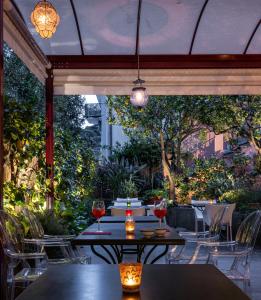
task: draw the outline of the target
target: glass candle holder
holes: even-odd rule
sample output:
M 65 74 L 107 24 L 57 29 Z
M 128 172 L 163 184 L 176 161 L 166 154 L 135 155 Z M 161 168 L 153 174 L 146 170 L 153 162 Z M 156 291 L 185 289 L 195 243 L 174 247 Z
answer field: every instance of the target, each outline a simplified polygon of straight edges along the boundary
M 127 241 L 128 240 L 132 240 L 135 239 L 135 234 L 131 233 L 127 233 L 126 236 Z
M 140 263 L 120 263 L 119 266 L 120 275 L 122 288 L 124 292 L 131 293 L 138 292 L 141 284 L 142 272 L 142 264 Z
M 132 219 L 127 219 L 125 222 L 125 229 L 127 234 L 131 234 L 134 233 L 135 229 L 135 221 Z

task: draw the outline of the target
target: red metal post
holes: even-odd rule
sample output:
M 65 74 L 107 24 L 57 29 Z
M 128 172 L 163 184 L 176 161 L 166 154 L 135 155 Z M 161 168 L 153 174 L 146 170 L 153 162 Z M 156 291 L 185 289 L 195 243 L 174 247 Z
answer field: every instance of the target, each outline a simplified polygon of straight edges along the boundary
M 3 68 L 3 0 L 0 0 L 0 208 L 2 211 L 3 207 L 3 192 L 4 170 L 4 159 L 3 155 L 4 155 L 3 139 L 4 111 L 3 113 L 4 108 L 3 97 L 4 92 L 3 91 L 3 73 L 4 75 Z M 7 271 L 6 264 L 6 260 L 4 254 L 3 248 L 1 242 L 0 243 L 0 295 L 0 299 L 6 299 L 7 290 L 6 269 Z
M 48 69 L 47 72 L 48 76 L 46 80 L 46 86 L 45 84 L 46 94 L 46 175 L 49 185 L 49 191 L 46 196 L 47 208 L 49 209 L 53 209 L 54 205 L 54 132 L 53 123 L 54 119 L 53 104 L 53 73 L 52 69 Z
M 0 209 L 3 209 L 3 194 L 4 166 L 4 161 L 3 154 L 4 156 L 3 139 L 3 127 L 4 119 L 3 121 L 4 114 L 3 109 L 4 111 L 3 94 L 3 2 L 4 1 L 0 0 Z

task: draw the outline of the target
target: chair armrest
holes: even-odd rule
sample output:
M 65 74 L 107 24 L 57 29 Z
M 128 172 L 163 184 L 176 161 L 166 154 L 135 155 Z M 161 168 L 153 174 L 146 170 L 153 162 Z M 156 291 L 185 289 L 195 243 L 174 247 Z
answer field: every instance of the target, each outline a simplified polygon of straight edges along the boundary
M 202 241 L 199 241 L 199 244 L 201 244 L 207 247 L 220 247 L 233 246 L 237 245 L 237 242 L 236 241 L 220 242 L 203 241 Z
M 63 239 L 23 239 L 24 243 L 29 244 L 33 244 L 43 246 L 50 246 L 48 247 L 57 246 L 67 246 L 67 247 L 71 245 L 70 242 L 62 240 Z
M 205 236 L 209 234 L 209 231 L 199 232 L 193 232 L 187 231 L 189 232 L 180 232 L 178 233 L 182 236 L 196 236 L 194 237 L 201 236 Z
M 6 252 L 5 250 L 6 255 L 10 257 L 10 258 L 19 259 L 41 259 L 46 258 L 46 253 L 40 252 L 42 253 L 14 253 L 7 250 Z
M 77 236 L 75 235 L 44 235 L 44 239 L 51 239 L 49 240 L 54 239 L 58 239 L 67 240 L 71 240 L 75 238 Z
M 210 255 L 214 257 L 233 257 L 237 256 L 238 257 L 242 256 L 243 257 L 247 255 L 250 251 L 248 250 L 244 250 L 246 251 L 236 252 L 238 251 L 233 251 L 229 252 L 229 251 L 226 252 L 224 251 L 225 252 L 221 251 L 223 252 L 210 251 Z

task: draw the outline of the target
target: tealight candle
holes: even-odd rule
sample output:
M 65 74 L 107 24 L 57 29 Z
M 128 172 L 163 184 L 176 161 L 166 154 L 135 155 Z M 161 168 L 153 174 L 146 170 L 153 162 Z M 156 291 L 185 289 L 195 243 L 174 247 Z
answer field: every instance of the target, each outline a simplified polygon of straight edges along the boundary
M 123 291 L 126 292 L 132 293 L 133 292 L 138 292 L 141 284 L 142 270 L 142 264 L 140 263 L 120 263 L 119 266 L 121 282 Z
M 132 219 L 127 219 L 125 222 L 125 229 L 127 234 L 134 233 L 135 229 L 135 221 Z

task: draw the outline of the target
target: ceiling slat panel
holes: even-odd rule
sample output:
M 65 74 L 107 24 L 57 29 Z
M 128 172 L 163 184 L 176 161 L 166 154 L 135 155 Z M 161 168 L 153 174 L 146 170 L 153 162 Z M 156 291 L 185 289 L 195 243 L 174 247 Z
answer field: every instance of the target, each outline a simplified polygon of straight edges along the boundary
M 199 26 L 197 35 L 193 49 L 192 54 L 242 54 L 255 26 L 261 17 L 261 0 L 219 0 L 217 1 L 209 1 Z
M 137 20 L 138 0 L 113 0 L 115 1 L 101 0 L 97 1 L 93 0 L 74 0 L 75 6 L 77 13 L 81 30 L 85 54 L 111 54 L 115 55 L 120 54 L 134 54 L 135 52 L 136 32 Z
M 250 44 L 248 49 L 247 54 L 260 54 L 261 52 L 261 25 L 260 25 L 255 34 Z
M 177 1 L 169 0 L 162 1 L 152 0 L 145 0 L 142 5 L 141 18 L 141 35 L 140 39 L 141 51 L 142 54 L 188 54 L 195 26 L 196 26 L 197 20 L 204 2 L 203 0 L 175 0 Z

